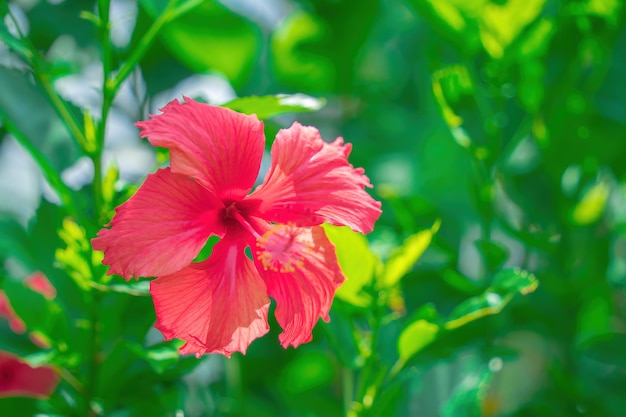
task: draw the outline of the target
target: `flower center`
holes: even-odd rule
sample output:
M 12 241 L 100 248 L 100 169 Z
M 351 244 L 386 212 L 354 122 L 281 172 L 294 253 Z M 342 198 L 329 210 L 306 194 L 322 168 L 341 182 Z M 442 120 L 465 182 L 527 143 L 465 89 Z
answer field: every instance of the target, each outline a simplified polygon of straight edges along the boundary
M 283 273 L 288 272 L 293 272 L 298 268 L 302 267 L 304 263 L 304 257 L 308 252 L 312 250 L 313 246 L 307 235 L 303 230 L 292 225 L 276 225 L 257 240 L 257 246 L 260 250 L 258 253 L 258 259 L 262 263 L 265 270 L 270 270 Z
M 241 207 L 241 204 L 236 202 L 231 202 L 226 204 L 223 213 L 223 217 L 224 221 L 229 222 L 235 221 L 236 222 L 247 231 L 253 235 L 256 239 L 260 239 L 261 235 L 257 231 L 250 223 L 242 213 L 243 210 L 245 213 L 245 207 Z

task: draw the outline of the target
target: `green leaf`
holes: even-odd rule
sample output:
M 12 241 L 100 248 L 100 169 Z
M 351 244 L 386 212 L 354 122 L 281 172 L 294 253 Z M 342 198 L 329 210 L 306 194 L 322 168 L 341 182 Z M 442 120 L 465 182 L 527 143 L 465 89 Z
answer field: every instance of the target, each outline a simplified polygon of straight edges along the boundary
M 184 342 L 177 340 L 164 342 L 147 348 L 135 343 L 127 343 L 126 346 L 130 351 L 147 362 L 153 370 L 159 374 L 163 373 L 169 368 L 177 363 L 180 356 L 179 349 Z
M 451 269 L 447 269 L 443 271 L 443 279 L 445 282 L 456 290 L 464 293 L 470 295 L 475 295 L 481 292 L 485 288 L 480 286 L 477 282 L 459 273 L 455 270 Z
M 29 265 L 34 261 L 29 251 L 29 239 L 27 234 L 23 227 L 9 214 L 5 213 L 0 213 L 0 258 L 14 257 L 27 267 Z
M 337 297 L 351 304 L 363 307 L 369 305 L 373 299 L 367 294 L 361 290 L 372 282 L 375 272 L 380 266 L 380 262 L 376 255 L 371 252 L 367 239 L 360 233 L 352 231 L 350 228 L 345 226 L 341 227 L 324 224 L 323 227 L 329 240 L 335 245 L 337 255 L 340 266 L 346 278 L 346 280 L 336 293 Z
M 94 277 L 92 273 L 93 267 L 100 267 L 102 259 L 102 252 L 91 251 L 91 246 L 87 239 L 86 233 L 83 227 L 68 218 L 63 221 L 63 228 L 58 232 L 60 237 L 67 246 L 64 248 L 58 248 L 55 253 L 55 257 L 60 265 L 82 290 L 89 291 Z
M 15 312 L 23 321 L 29 332 L 36 331 L 42 333 L 48 340 L 55 329 L 57 320 L 62 312 L 61 308 L 54 302 L 47 299 L 41 294 L 29 288 L 20 281 L 8 279 L 4 281 L 2 288 L 5 292 Z
M 478 239 L 474 242 L 485 263 L 487 270 L 491 273 L 500 269 L 509 257 L 509 252 L 506 246 L 499 242 L 487 239 Z
M 626 345 L 626 334 L 620 333 L 605 333 L 607 334 L 600 335 L 582 344 L 579 348 L 581 354 L 602 363 L 612 366 L 618 366 L 626 370 L 626 353 L 624 348 Z
M 150 281 L 146 280 L 142 280 L 140 281 L 131 281 L 126 283 L 120 284 L 112 284 L 104 287 L 104 289 L 114 292 L 127 294 L 135 296 L 149 296 Z
M 468 299 L 455 308 L 451 314 L 448 322 L 443 326 L 447 329 L 455 329 L 475 320 L 489 315 L 498 314 L 509 302 L 516 293 L 524 295 L 531 293 L 537 288 L 538 282 L 533 275 L 525 271 L 516 268 L 501 271 L 495 276 L 491 286 L 482 294 Z
M 329 356 L 323 352 L 318 352 L 312 351 L 306 352 L 302 351 L 297 357 L 290 361 L 284 369 L 281 375 L 281 383 L 285 392 L 291 395 L 298 395 L 317 388 L 322 387 L 329 383 L 334 379 L 335 369 L 333 362 Z
M 398 339 L 398 350 L 399 356 L 402 361 L 406 361 L 420 351 L 425 347 L 435 340 L 440 329 L 438 325 L 423 319 L 419 319 L 407 326 L 401 333 Z
M 285 83 L 297 85 L 315 91 L 327 91 L 333 87 L 336 69 L 326 56 L 310 51 L 310 45 L 323 40 L 327 33 L 327 28 L 323 21 L 316 16 L 302 11 L 297 11 L 286 18 L 272 35 L 270 44 L 274 66 L 277 74 Z
M 400 280 L 404 276 L 408 273 L 430 244 L 433 236 L 437 231 L 441 222 L 437 221 L 430 229 L 422 231 L 408 237 L 402 246 L 393 251 L 390 257 L 385 264 L 381 275 L 379 279 L 379 285 L 384 288 L 389 288 L 395 286 Z
M 0 66 L 0 83 L 3 87 L 0 96 L 0 115 L 10 121 L 14 126 L 40 154 L 44 156 L 51 167 L 60 172 L 75 162 L 78 156 L 78 149 L 65 127 L 60 121 L 41 91 L 36 87 L 21 73 Z M 73 106 L 71 111 L 77 111 Z M 19 101 L 16 101 L 15 97 L 19 97 Z
M 571 212 L 571 218 L 574 223 L 580 225 L 589 225 L 597 221 L 603 215 L 610 191 L 609 186 L 603 182 L 598 182 L 586 190 L 579 201 Z
M 289 113 L 312 112 L 320 110 L 325 104 L 325 100 L 316 98 L 303 94 L 295 94 L 291 95 L 283 94 L 271 96 L 252 96 L 237 98 L 221 106 L 249 115 L 256 114 L 259 119 L 263 120 L 271 118 L 281 114 Z
M 174 13 L 182 14 L 165 26 L 160 35 L 172 54 L 193 71 L 198 73 L 217 71 L 223 74 L 232 82 L 237 85 L 241 85 L 246 79 L 256 62 L 260 49 L 261 40 L 259 31 L 253 24 L 216 1 L 191 1 L 178 6 Z M 163 7 L 150 0 L 142 0 L 141 4 L 151 17 L 155 20 L 161 14 Z M 193 8 L 192 12 L 187 12 L 189 8 Z

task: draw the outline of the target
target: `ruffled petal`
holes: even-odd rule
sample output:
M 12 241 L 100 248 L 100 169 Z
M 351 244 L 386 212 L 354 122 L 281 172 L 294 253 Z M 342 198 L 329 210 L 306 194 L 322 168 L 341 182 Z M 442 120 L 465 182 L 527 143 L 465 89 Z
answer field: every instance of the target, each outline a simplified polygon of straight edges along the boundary
M 153 297 L 157 320 L 156 326 L 163 334 L 166 340 L 176 338 L 184 340 L 186 344 L 179 351 L 184 354 L 193 352 L 198 356 L 208 353 L 219 353 L 229 356 L 234 352 L 246 352 L 248 346 L 253 340 L 266 334 L 269 329 L 267 318 L 269 303 L 266 288 L 252 262 L 246 257 L 243 246 L 245 242 L 228 241 L 222 240 L 216 244 L 210 257 L 205 261 L 194 264 L 174 274 L 157 278 L 151 282 L 150 291 Z
M 312 339 L 312 330 L 320 317 L 326 321 L 330 320 L 328 315 L 336 289 L 341 285 L 345 278 L 338 264 L 334 247 L 321 227 L 303 228 L 287 225 L 278 225 L 263 236 L 254 252 L 255 264 L 267 286 L 268 293 L 276 302 L 275 316 L 283 331 L 278 338 L 284 348 L 291 345 L 295 347 Z
M 105 228 L 99 231 L 97 238 L 92 239 L 92 245 L 95 250 L 105 251 L 103 263 L 110 266 L 109 274 L 118 274 L 128 279 L 132 277 L 165 275 L 178 271 L 192 262 L 212 234 L 220 236 L 224 235 L 225 227 L 220 216 L 223 205 L 209 192 L 197 183 L 186 176 L 174 174 L 167 167 L 149 175 L 134 196 L 117 208 L 109 229 Z
M 0 397 L 30 397 L 43 399 L 49 397 L 54 391 L 59 382 L 59 374 L 52 366 L 42 366 L 32 367 L 16 356 L 7 352 L 0 351 Z
M 270 221 L 281 223 L 293 222 L 301 226 L 311 226 L 326 222 L 337 225 L 346 225 L 356 231 L 364 233 L 371 231 L 381 212 L 381 204 L 373 199 L 363 188 L 372 187 L 362 168 L 354 168 L 347 159 L 351 149 L 351 144 L 343 144 L 343 139 L 337 138 L 332 144 L 323 141 L 318 130 L 313 127 L 305 127 L 295 122 L 290 128 L 279 131 L 272 147 L 272 164 L 264 182 L 247 198 L 260 200 L 258 215 Z
M 162 114 L 154 116 L 149 120 L 136 123 L 141 129 L 141 137 L 146 137 L 152 145 L 169 148 L 172 172 L 189 176 L 193 178 L 220 198 L 230 198 L 237 199 L 246 195 L 253 186 L 259 171 L 265 142 L 263 124 L 254 116 L 249 116 L 224 108 L 199 103 L 186 97 L 186 103 L 182 104 L 176 99 L 161 109 Z

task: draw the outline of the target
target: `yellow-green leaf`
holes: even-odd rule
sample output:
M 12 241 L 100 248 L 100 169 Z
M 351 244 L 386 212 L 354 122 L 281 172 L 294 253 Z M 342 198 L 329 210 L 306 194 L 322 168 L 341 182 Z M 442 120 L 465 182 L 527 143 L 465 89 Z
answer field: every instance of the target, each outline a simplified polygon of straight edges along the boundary
M 363 287 L 371 283 L 375 272 L 379 268 L 380 262 L 376 256 L 370 250 L 367 239 L 361 233 L 355 232 L 347 227 L 341 227 L 324 224 L 323 227 L 329 240 L 335 245 L 338 259 L 341 268 L 346 278 L 346 280 L 336 293 L 337 297 L 351 304 L 364 307 L 368 305 L 371 301 L 371 297 L 362 291 Z
M 394 250 L 385 265 L 379 280 L 379 285 L 384 288 L 389 288 L 394 286 L 399 282 L 402 277 L 408 273 L 430 244 L 433 236 L 439 228 L 440 223 L 438 220 L 431 228 L 417 233 L 407 238 L 402 246 Z
M 258 96 L 252 96 L 237 98 L 223 105 L 223 106 L 245 114 L 256 114 L 259 119 L 263 120 L 274 117 L 281 114 L 290 113 L 311 112 L 320 110 L 325 104 L 325 100 L 313 97 L 303 94 L 278 94 L 280 95 Z
M 420 319 L 408 325 L 401 333 L 398 340 L 398 350 L 399 356 L 402 361 L 405 361 L 423 349 L 433 341 L 434 341 L 439 331 L 439 326 L 426 320 Z
M 538 282 L 534 275 L 517 268 L 500 271 L 494 278 L 492 284 L 483 294 L 467 299 L 454 309 L 444 327 L 448 330 L 457 328 L 463 326 L 468 323 L 486 316 L 500 313 L 513 297 L 517 293 L 524 295 L 534 292 L 538 286 Z
M 610 191 L 609 186 L 603 182 L 598 182 L 586 191 L 578 203 L 574 208 L 571 215 L 572 220 L 579 225 L 588 225 L 593 223 L 598 220 L 603 214 Z

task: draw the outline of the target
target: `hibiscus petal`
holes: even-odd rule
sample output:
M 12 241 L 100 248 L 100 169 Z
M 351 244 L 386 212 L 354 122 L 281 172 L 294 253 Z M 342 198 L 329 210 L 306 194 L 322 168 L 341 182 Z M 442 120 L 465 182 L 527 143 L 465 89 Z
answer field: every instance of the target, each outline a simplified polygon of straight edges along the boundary
M 272 165 L 263 183 L 248 198 L 261 200 L 258 215 L 270 221 L 281 223 L 293 222 L 301 226 L 311 226 L 326 222 L 337 225 L 346 225 L 359 232 L 366 233 L 372 230 L 375 222 L 381 214 L 380 202 L 375 201 L 363 188 L 372 186 L 362 169 L 353 167 L 347 159 L 351 149 L 351 144 L 343 144 L 343 139 L 337 138 L 332 144 L 323 141 L 318 130 L 313 127 L 306 127 L 295 122 L 290 128 L 279 131 L 272 147 Z
M 225 229 L 219 215 L 224 206 L 208 191 L 188 177 L 174 174 L 167 167 L 149 175 L 134 196 L 117 208 L 109 229 L 102 229 L 92 241 L 93 248 L 104 252 L 103 264 L 110 265 L 109 274 L 119 274 L 128 279 L 134 276 L 152 276 L 169 274 L 177 271 L 188 265 L 198 254 L 211 234 L 222 236 Z
M 279 225 L 265 235 L 254 252 L 255 262 L 267 286 L 268 293 L 276 302 L 275 316 L 283 331 L 278 338 L 284 348 L 290 345 L 295 347 L 312 339 L 312 330 L 320 317 L 327 321 L 334 294 L 345 278 L 338 264 L 334 247 L 321 227 L 303 228 L 287 225 Z
M 244 253 L 244 242 L 222 240 L 216 244 L 210 257 L 205 261 L 194 264 L 174 274 L 160 277 L 151 282 L 150 291 L 153 297 L 157 319 L 156 327 L 162 332 L 166 340 L 177 338 L 187 342 L 179 352 L 184 353 L 194 353 L 198 356 L 207 353 L 219 353 L 229 356 L 235 351 L 245 353 L 250 343 L 255 339 L 267 333 L 269 329 L 267 318 L 269 303 L 266 288 L 254 266 Z
M 18 396 L 38 398 L 46 398 L 50 396 L 55 389 L 59 382 L 59 375 L 53 367 L 49 366 L 45 366 L 32 367 L 28 364 L 16 356 L 7 352 L 0 351 L 0 397 L 13 397 Z
M 189 176 L 193 178 L 220 198 L 241 198 L 250 191 L 258 175 L 265 142 L 263 124 L 254 115 L 249 116 L 224 108 L 199 103 L 186 97 L 186 103 L 182 104 L 174 100 L 160 110 L 164 113 L 152 117 L 152 119 L 136 123 L 142 129 L 141 136 L 147 138 L 152 145 L 169 148 L 172 172 Z

